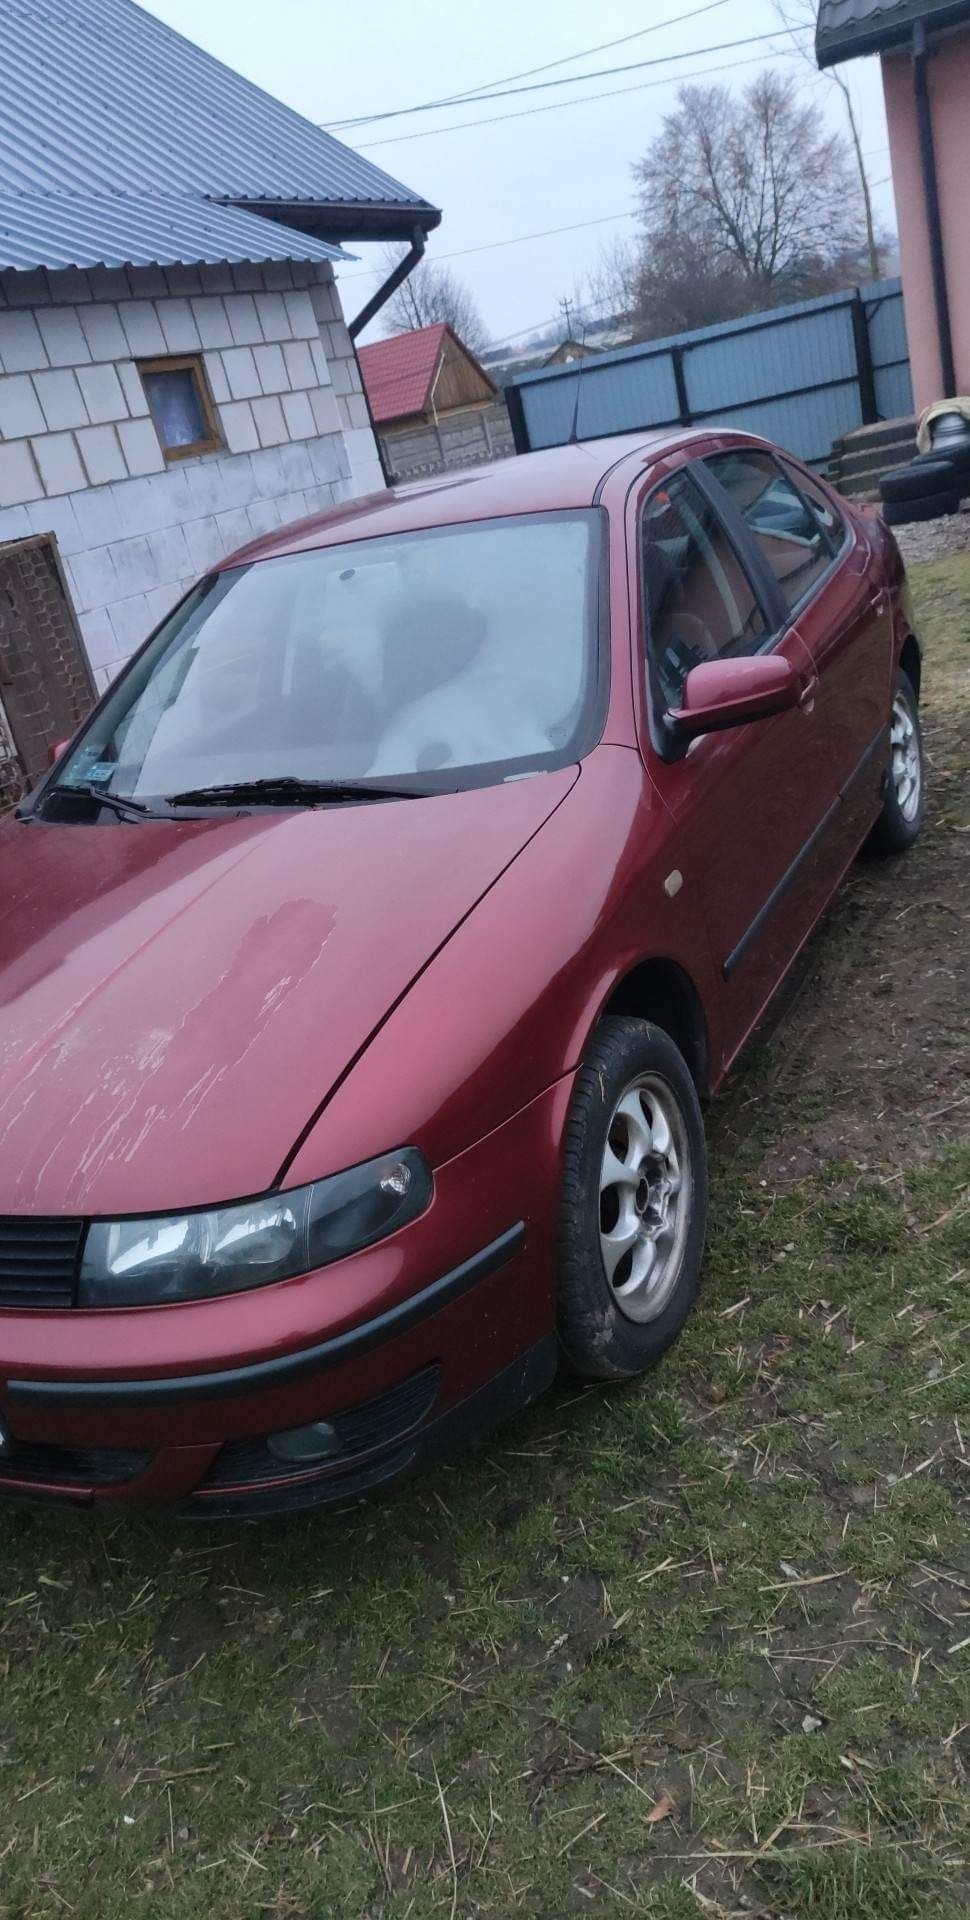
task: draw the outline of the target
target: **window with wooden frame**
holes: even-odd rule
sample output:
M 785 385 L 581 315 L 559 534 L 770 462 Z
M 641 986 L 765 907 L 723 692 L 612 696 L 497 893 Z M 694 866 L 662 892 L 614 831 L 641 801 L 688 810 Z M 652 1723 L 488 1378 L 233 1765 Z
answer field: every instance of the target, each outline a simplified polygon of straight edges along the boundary
M 150 412 L 166 461 L 173 461 L 220 450 L 224 445 L 201 357 L 197 355 L 182 355 L 138 361 L 138 368 Z

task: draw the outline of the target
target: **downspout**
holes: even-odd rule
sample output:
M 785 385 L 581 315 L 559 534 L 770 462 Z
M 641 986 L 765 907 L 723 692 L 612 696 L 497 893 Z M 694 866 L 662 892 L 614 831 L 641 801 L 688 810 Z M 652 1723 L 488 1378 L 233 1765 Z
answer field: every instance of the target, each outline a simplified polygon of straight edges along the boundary
M 385 281 L 348 326 L 348 331 L 352 341 L 356 341 L 358 336 L 382 308 L 397 289 L 420 262 L 425 250 L 426 238 L 423 229 L 416 227 L 413 231 L 411 244 L 408 252 L 397 265 Z
M 912 49 L 914 89 L 925 205 L 937 326 L 937 334 L 943 390 L 940 398 L 948 398 L 956 394 L 956 383 L 937 174 L 930 103 L 927 82 L 927 41 L 924 21 L 916 21 L 913 27 Z
M 354 319 L 348 325 L 348 332 L 352 343 L 381 309 L 396 290 L 420 262 L 425 251 L 426 235 L 422 228 L 414 227 L 411 244 L 407 253 Z M 392 486 L 394 477 L 389 469 L 384 447 L 375 421 L 366 385 L 361 376 L 361 386 L 384 480 L 388 486 Z

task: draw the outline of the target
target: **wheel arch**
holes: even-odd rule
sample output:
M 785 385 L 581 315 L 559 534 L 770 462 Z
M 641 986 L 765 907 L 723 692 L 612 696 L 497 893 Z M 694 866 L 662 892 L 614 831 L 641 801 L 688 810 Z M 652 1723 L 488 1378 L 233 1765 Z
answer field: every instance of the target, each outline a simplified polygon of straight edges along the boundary
M 914 634 L 909 632 L 904 640 L 900 653 L 899 666 L 906 675 L 913 687 L 918 703 L 920 696 L 922 657 L 921 648 Z
M 693 979 L 679 963 L 667 957 L 657 956 L 643 959 L 630 968 L 614 985 L 597 1018 L 618 1014 L 648 1020 L 662 1028 L 674 1042 L 684 1057 L 700 1097 L 708 1095 L 710 1083 L 708 1027 L 701 998 Z

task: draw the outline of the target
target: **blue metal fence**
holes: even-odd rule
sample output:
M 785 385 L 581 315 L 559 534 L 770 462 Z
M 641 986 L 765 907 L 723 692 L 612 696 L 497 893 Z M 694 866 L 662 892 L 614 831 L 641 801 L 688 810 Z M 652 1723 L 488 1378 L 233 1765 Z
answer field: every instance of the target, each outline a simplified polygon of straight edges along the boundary
M 759 433 L 815 464 L 825 463 L 835 439 L 859 426 L 913 412 L 913 402 L 900 280 L 892 278 L 822 298 L 743 317 L 738 320 L 519 375 L 506 392 L 518 452 L 566 443 L 575 429 L 580 439 L 676 424 L 721 423 Z

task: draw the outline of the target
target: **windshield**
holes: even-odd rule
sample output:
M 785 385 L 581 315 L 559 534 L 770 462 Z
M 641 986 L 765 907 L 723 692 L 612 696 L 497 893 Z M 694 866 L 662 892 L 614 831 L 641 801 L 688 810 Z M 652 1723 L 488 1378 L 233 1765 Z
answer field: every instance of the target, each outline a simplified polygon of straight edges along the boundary
M 56 791 L 84 788 L 145 801 L 205 788 L 262 782 L 408 782 L 425 790 L 477 784 L 565 763 L 590 747 L 602 718 L 598 601 L 602 525 L 598 511 L 534 515 L 412 532 L 262 561 L 214 576 L 195 588 L 129 669 L 55 777 Z

